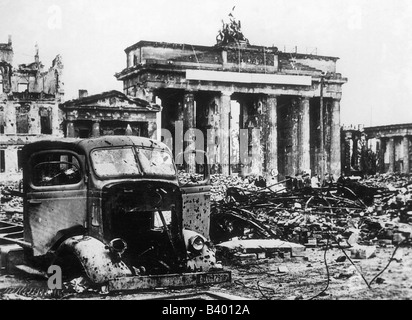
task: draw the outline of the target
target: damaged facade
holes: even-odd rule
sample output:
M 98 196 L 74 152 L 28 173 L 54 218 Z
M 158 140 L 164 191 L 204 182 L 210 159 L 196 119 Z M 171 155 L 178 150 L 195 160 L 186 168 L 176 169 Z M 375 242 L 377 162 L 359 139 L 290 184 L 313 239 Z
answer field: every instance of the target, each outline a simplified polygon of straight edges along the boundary
M 137 98 L 131 98 L 120 92 L 114 90 L 94 95 L 88 96 L 87 90 L 79 90 L 79 98 L 65 102 L 60 107 L 64 114 L 64 121 L 63 126 L 66 137 L 85 138 L 94 137 L 98 137 L 102 135 L 129 135 L 142 136 L 156 139 L 156 126 L 157 114 L 160 110 L 160 107 L 145 100 Z
M 62 119 L 58 106 L 64 95 L 62 75 L 63 65 L 61 56 L 57 55 L 49 69 L 45 69 L 39 58 L 39 50 L 36 44 L 34 62 L 27 64 L 20 64 L 17 68 L 13 68 L 13 50 L 11 37 L 9 37 L 8 43 L 0 44 L 0 143 L 0 174 L 16 173 L 22 166 L 19 160 L 19 153 L 24 144 L 55 136 L 63 136 L 60 126 Z
M 348 175 L 354 172 L 359 172 L 365 174 L 388 173 L 396 173 L 409 174 L 411 166 L 411 146 L 412 124 L 395 124 L 391 125 L 365 127 L 361 126 L 355 127 L 342 127 L 342 172 Z
M 57 55 L 49 69 L 45 70 L 39 58 L 39 50 L 36 44 L 35 61 L 29 64 L 20 64 L 17 69 L 13 67 L 13 51 L 11 37 L 8 42 L 0 45 L 0 135 L 0 175 L 18 173 L 22 166 L 20 155 L 21 149 L 25 144 L 54 137 L 71 137 L 82 138 L 97 137 L 101 135 L 132 135 L 156 138 L 157 113 L 161 110 L 159 106 L 135 97 L 128 97 L 124 94 L 115 90 L 89 96 L 86 90 L 79 90 L 79 99 L 63 102 L 64 93 L 63 86 L 63 65 L 61 56 Z
M 204 149 L 209 155 L 213 173 L 251 175 L 261 175 L 269 181 L 281 180 L 287 176 L 293 176 L 302 171 L 316 173 L 329 172 L 338 177 L 341 169 L 340 120 L 340 102 L 342 95 L 342 85 L 348 81 L 336 69 L 337 57 L 281 52 L 277 48 L 251 45 L 242 35 L 242 39 L 224 41 L 220 40 L 216 46 L 204 46 L 161 42 L 141 41 L 125 49 L 127 65 L 125 69 L 115 75 L 123 84 L 125 94 L 153 101 L 160 98 L 162 107 L 160 127 L 168 130 L 174 135 L 179 120 L 183 123 L 183 133 L 192 128 L 200 130 L 205 138 Z M 248 141 L 248 157 L 253 153 L 253 146 L 259 146 L 256 157 L 247 163 L 241 161 L 239 154 L 239 142 L 242 138 Z M 193 140 L 193 135 L 188 137 L 185 141 Z M 178 137 L 174 136 L 175 144 Z

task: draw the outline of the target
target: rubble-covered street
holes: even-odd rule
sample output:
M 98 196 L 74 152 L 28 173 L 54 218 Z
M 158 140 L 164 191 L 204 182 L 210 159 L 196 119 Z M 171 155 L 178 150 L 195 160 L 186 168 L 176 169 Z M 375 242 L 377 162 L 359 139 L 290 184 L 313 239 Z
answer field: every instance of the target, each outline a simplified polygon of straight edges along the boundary
M 66 281 L 62 292 L 52 292 L 47 289 L 46 278 L 40 275 L 2 274 L 0 278 L 1 299 L 149 299 L 159 297 L 211 292 L 258 300 L 299 299 L 348 299 L 352 300 L 373 299 L 412 299 L 412 248 L 411 244 L 412 182 L 408 176 L 388 174 L 369 177 L 363 180 L 349 179 L 320 188 L 314 188 L 295 177 L 272 186 L 265 186 L 257 179 L 245 179 L 235 176 L 212 175 L 211 234 L 211 240 L 217 249 L 217 256 L 226 270 L 232 271 L 232 282 L 205 287 L 174 290 L 160 288 L 150 292 L 124 292 L 109 294 L 101 287 L 93 287 L 82 277 Z M 22 224 L 21 199 L 14 194 L 18 189 L 18 183 L 1 184 L 1 221 Z M 189 179 L 188 175 L 181 175 L 181 180 Z

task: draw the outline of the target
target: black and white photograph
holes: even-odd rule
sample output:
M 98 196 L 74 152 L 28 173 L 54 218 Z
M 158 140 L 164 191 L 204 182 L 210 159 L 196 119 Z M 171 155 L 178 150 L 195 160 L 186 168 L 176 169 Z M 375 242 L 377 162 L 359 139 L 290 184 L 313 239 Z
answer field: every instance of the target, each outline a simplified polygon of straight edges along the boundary
M 276 301 L 295 300 L 411 300 L 412 292 L 412 1 L 408 0 L 150 0 L 0 0 L 0 300 L 44 301 L 81 300 L 158 302 L 149 314 L 160 317 L 169 316 L 207 318 L 219 316 L 254 317 L 261 307 L 276 306 Z

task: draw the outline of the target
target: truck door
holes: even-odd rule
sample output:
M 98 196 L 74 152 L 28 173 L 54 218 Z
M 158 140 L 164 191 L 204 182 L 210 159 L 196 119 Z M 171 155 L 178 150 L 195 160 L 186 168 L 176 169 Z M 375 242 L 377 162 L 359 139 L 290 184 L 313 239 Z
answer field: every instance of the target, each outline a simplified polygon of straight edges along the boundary
M 179 154 L 176 158 L 176 163 L 179 163 L 180 156 L 187 156 L 191 153 L 197 157 L 202 156 L 203 160 L 201 164 L 196 164 L 196 173 L 186 173 L 184 181 L 180 180 L 180 184 L 182 195 L 182 209 L 183 227 L 197 232 L 204 236 L 205 238 L 210 239 L 209 233 L 210 229 L 210 192 L 211 188 L 210 183 L 209 165 L 206 152 L 199 150 L 194 151 L 190 150 Z
M 26 192 L 24 216 L 25 230 L 24 234 L 25 240 L 32 243 L 33 251 L 34 256 L 45 254 L 52 246 L 57 232 L 63 230 L 76 226 L 84 226 L 86 219 L 87 205 L 87 187 L 85 181 L 85 161 L 84 156 L 81 156 L 74 152 L 63 150 L 48 150 L 34 153 L 29 160 L 28 167 L 29 169 L 28 178 L 25 183 Z

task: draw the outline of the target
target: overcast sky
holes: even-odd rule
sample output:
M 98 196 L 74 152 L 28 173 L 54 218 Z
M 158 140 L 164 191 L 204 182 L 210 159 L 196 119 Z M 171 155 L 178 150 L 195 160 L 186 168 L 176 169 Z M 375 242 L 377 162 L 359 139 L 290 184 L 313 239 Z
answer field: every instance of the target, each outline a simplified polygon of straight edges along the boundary
M 78 89 L 86 89 L 92 94 L 114 89 L 122 91 L 122 84 L 113 75 L 126 67 L 125 48 L 141 40 L 148 40 L 213 46 L 222 21 L 235 5 L 235 17 L 241 21 L 244 34 L 253 45 L 276 46 L 281 50 L 297 47 L 300 53 L 312 52 L 316 48 L 318 54 L 338 57 L 337 72 L 348 78 L 348 83 L 344 85 L 341 106 L 342 124 L 380 125 L 412 122 L 412 0 L 406 0 L 174 0 L 0 0 L 0 43 L 7 43 L 8 35 L 12 35 L 14 54 L 14 66 L 34 61 L 35 43 L 39 45 L 40 59 L 47 68 L 51 66 L 51 62 L 57 54 L 62 54 L 64 66 L 65 100 L 77 97 Z

